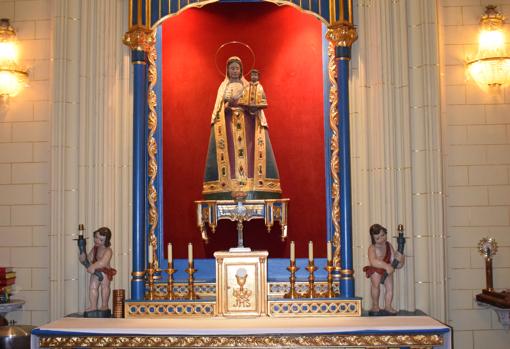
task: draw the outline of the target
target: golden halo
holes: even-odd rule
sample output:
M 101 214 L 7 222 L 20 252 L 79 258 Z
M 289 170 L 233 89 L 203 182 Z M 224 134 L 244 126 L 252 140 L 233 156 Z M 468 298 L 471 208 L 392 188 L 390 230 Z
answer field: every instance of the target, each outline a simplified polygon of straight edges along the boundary
M 218 62 L 219 55 L 221 51 L 228 48 L 230 52 L 234 51 L 240 51 L 231 46 L 240 46 L 245 51 L 244 54 L 232 54 L 227 53 L 227 58 L 231 56 L 239 56 L 242 62 L 244 57 L 245 59 L 248 51 L 251 56 L 252 60 L 251 64 L 250 69 L 243 69 L 243 76 L 247 76 L 254 67 L 255 63 L 255 55 L 253 51 L 249 45 L 245 43 L 238 41 L 230 41 L 220 45 L 215 54 L 215 64 L 218 71 L 223 77 L 227 77 L 226 76 L 224 69 L 220 69 Z

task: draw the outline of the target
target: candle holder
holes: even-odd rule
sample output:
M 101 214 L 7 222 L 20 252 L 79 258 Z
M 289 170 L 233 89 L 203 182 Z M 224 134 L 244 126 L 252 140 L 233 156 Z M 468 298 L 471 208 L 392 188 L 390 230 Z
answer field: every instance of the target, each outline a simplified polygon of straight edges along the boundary
M 332 260 L 328 260 L 326 265 L 324 269 L 327 271 L 327 289 L 325 293 L 324 292 L 324 297 L 329 298 L 333 298 L 338 296 L 338 295 L 333 289 L 333 272 L 335 269 L 334 265 L 333 267 L 333 262 Z
M 295 275 L 299 267 L 296 266 L 296 262 L 291 260 L 290 263 L 289 267 L 287 267 L 287 269 L 290 273 L 289 282 L 290 280 L 290 287 L 289 292 L 284 295 L 284 298 L 294 299 L 299 298 L 299 295 L 296 289 L 295 285 L 296 281 L 296 277 Z
M 196 300 L 200 298 L 195 292 L 194 289 L 194 279 L 193 274 L 198 270 L 194 268 L 194 265 L 192 261 L 188 263 L 188 268 L 184 271 L 189 275 L 188 278 L 188 292 L 186 298 L 187 299 L 192 300 Z
M 173 290 L 174 288 L 174 282 L 173 275 L 176 271 L 177 270 L 173 268 L 173 264 L 174 263 L 170 262 L 168 264 L 168 268 L 166 269 L 167 277 L 167 288 L 166 297 L 165 299 L 169 300 L 173 300 L 177 299 L 176 295 L 175 295 Z
M 154 278 L 155 274 L 157 271 L 154 267 L 154 263 L 149 263 L 149 266 L 147 270 L 146 268 L 146 273 L 148 284 L 148 292 L 146 296 L 147 301 L 148 300 L 153 300 L 156 298 L 155 295 L 155 287 Z
M 318 269 L 314 264 L 314 260 L 309 260 L 309 262 L 306 268 L 305 269 L 309 272 L 308 283 L 308 290 L 303 297 L 308 298 L 317 298 L 318 294 L 315 289 L 314 280 L 315 282 L 314 272 Z

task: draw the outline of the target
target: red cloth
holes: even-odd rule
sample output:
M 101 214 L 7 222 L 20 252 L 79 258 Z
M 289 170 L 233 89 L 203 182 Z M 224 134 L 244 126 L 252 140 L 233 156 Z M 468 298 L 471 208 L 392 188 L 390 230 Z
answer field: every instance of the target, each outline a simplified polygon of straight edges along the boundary
M 104 268 L 100 268 L 96 269 L 96 271 L 104 273 L 111 282 L 113 280 L 113 276 L 115 276 L 117 272 L 116 269 L 109 267 L 102 267 Z M 97 261 L 97 246 L 94 246 L 93 249 L 93 255 L 94 255 L 92 263 L 98 262 Z
M 386 270 L 382 268 L 379 268 L 371 266 L 366 266 L 362 269 L 366 274 L 367 279 L 368 277 L 369 279 L 374 272 L 383 275 Z M 385 255 L 383 259 L 384 262 L 389 264 L 391 261 L 391 246 L 388 241 L 387 243 L 386 241 L 386 251 Z

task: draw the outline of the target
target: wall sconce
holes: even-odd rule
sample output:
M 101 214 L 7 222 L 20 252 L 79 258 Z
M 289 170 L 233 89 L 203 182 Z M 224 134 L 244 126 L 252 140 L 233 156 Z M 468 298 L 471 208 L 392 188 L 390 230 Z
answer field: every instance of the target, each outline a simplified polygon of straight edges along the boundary
M 480 29 L 478 41 L 479 43 L 477 55 L 471 60 L 467 62 L 467 68 L 472 78 L 482 87 L 496 87 L 504 85 L 510 82 L 510 57 L 507 55 L 505 47 L 505 34 L 503 28 L 505 17 L 496 10 L 496 6 L 492 5 L 488 5 L 485 12 L 480 21 Z
M 0 19 L 0 96 L 4 99 L 17 95 L 27 84 L 28 78 L 27 70 L 18 64 L 18 44 L 15 30 L 10 24 L 8 19 Z

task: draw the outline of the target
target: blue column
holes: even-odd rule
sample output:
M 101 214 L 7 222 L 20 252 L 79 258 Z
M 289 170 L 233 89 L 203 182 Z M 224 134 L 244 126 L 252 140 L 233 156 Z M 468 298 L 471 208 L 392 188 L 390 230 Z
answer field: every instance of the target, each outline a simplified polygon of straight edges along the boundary
M 340 287 L 340 294 L 344 297 L 352 298 L 355 294 L 355 289 L 353 273 L 352 244 L 352 216 L 351 183 L 350 148 L 349 101 L 349 91 L 348 87 L 349 79 L 349 63 L 351 55 L 351 48 L 338 46 L 335 51 L 335 55 L 337 71 L 338 95 L 339 129 L 339 167 L 340 189 L 340 236 L 341 240 L 340 259 L 341 264 Z
M 142 300 L 144 296 L 145 242 L 145 220 L 146 214 L 145 205 L 146 201 L 145 188 L 145 180 L 146 176 L 145 167 L 145 158 L 146 110 L 147 101 L 146 94 L 146 57 L 144 52 L 140 51 L 132 51 L 132 61 L 134 68 L 133 114 L 133 219 L 133 239 L 132 246 L 133 250 L 132 265 L 131 294 L 131 300 Z

